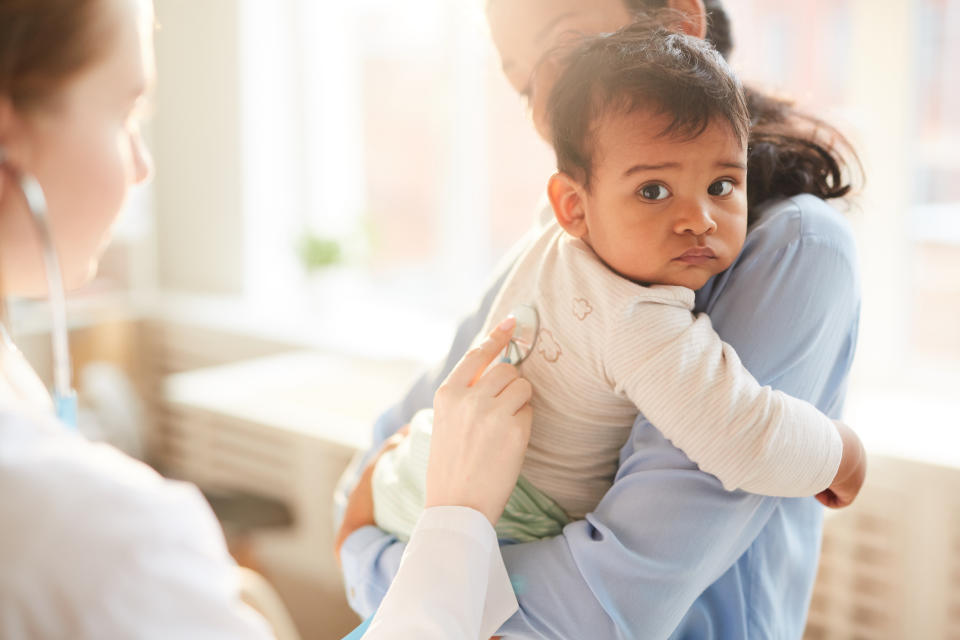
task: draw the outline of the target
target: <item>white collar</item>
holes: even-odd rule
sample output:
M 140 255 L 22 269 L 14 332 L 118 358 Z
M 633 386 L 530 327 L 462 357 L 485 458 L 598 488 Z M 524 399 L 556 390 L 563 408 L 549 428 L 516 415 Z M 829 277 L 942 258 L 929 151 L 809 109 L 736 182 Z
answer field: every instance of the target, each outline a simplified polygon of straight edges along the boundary
M 42 409 L 46 414 L 53 409 L 51 398 L 45 386 L 14 343 L 5 327 L 0 322 L 0 407 L 7 408 Z

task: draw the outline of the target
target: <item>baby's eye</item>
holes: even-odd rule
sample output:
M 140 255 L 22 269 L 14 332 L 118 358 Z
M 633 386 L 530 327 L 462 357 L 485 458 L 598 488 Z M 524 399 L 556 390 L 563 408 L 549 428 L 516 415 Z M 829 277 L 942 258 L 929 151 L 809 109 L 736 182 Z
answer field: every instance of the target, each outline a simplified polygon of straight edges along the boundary
M 654 201 L 663 200 L 667 198 L 671 195 L 669 190 L 664 185 L 658 184 L 651 184 L 641 187 L 638 193 L 642 199 Z
M 725 196 L 732 193 L 734 186 L 733 181 L 727 179 L 723 180 L 719 180 L 715 182 L 708 187 L 708 193 L 713 196 Z

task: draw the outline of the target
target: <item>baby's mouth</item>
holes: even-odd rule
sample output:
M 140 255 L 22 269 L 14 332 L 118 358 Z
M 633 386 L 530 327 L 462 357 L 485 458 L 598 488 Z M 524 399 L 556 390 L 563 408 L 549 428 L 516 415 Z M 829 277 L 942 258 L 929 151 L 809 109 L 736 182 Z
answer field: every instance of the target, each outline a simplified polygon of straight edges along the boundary
M 710 247 L 692 247 L 673 260 L 675 260 L 690 264 L 702 264 L 716 259 L 716 254 Z

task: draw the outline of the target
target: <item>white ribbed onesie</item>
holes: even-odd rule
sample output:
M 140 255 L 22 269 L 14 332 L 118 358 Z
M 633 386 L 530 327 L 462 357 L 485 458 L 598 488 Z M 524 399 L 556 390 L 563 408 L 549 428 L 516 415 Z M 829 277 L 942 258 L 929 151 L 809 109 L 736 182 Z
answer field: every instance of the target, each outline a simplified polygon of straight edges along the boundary
M 832 421 L 809 404 L 767 387 L 761 387 L 742 365 L 734 350 L 719 339 L 706 315 L 693 316 L 694 292 L 684 287 L 660 285 L 643 286 L 621 277 L 605 266 L 586 243 L 567 235 L 555 221 L 548 223 L 516 261 L 490 311 L 481 339 L 519 304 L 532 304 L 540 314 L 540 333 L 532 355 L 520 365 L 521 374 L 533 384 L 533 428 L 521 475 L 552 498 L 574 519 L 580 519 L 595 506 L 610 487 L 619 464 L 619 455 L 639 411 L 703 470 L 718 476 L 725 488 L 778 496 L 811 496 L 828 487 L 839 466 L 843 446 Z

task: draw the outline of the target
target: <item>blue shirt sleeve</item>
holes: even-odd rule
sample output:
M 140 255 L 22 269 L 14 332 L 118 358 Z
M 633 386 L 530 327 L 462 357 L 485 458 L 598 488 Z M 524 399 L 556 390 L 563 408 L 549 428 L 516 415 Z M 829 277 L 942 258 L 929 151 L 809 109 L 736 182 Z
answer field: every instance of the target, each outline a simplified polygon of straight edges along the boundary
M 621 465 L 612 488 L 587 519 L 569 524 L 560 537 L 501 549 L 521 607 L 501 631 L 510 638 L 651 638 L 800 637 L 819 550 L 819 509 L 811 498 L 788 500 L 724 491 L 716 478 L 701 471 L 641 416 L 621 453 Z M 816 198 L 801 196 L 772 204 L 752 229 L 737 262 L 698 293 L 698 310 L 710 313 L 718 333 L 737 350 L 746 367 L 761 382 L 811 402 L 830 416 L 839 416 L 857 334 L 859 287 L 852 237 L 847 225 L 833 209 Z M 371 612 L 389 583 L 397 546 L 382 534 L 366 531 L 347 582 L 364 586 L 360 613 Z

